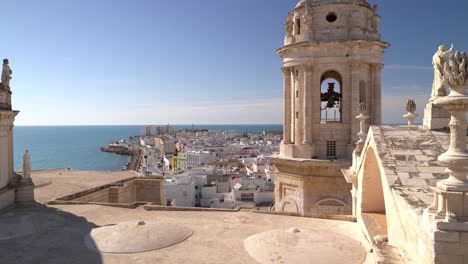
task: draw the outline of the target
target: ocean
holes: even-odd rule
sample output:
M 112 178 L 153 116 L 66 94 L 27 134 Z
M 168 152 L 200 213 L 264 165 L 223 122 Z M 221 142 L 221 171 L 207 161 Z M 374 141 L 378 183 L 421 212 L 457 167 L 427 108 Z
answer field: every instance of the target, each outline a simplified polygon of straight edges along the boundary
M 60 168 L 70 168 L 74 170 L 85 170 L 112 171 L 121 170 L 128 161 L 128 157 L 109 153 L 104 153 L 100 151 L 100 147 L 119 140 L 139 135 L 143 126 L 16 126 L 14 129 L 14 164 L 15 170 L 22 170 L 22 158 L 23 154 L 26 149 L 30 150 L 32 170 L 38 170 Z M 282 130 L 282 125 L 196 125 L 195 129 L 203 129 L 223 131 L 232 131 L 256 133 L 260 133 L 265 130 Z M 193 125 L 171 125 L 174 130 L 183 129 L 191 129 Z

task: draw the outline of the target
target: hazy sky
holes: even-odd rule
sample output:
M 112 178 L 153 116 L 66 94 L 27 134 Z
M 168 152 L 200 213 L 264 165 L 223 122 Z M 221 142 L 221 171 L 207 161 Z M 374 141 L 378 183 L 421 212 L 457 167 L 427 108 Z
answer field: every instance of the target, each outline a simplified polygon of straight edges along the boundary
M 0 56 L 8 57 L 13 71 L 12 87 L 14 108 L 22 111 L 17 119 L 16 125 L 167 124 L 229 124 L 282 123 L 282 84 L 281 61 L 275 51 L 281 45 L 284 37 L 283 24 L 288 13 L 298 1 L 294 0 L 77 0 L 15 0 L 2 2 L 2 42 Z M 385 53 L 385 68 L 383 74 L 384 123 L 402 123 L 406 98 L 416 98 L 420 114 L 430 93 L 433 76 L 431 59 L 439 44 L 454 42 L 459 49 L 468 50 L 468 37 L 466 19 L 468 1 L 402 0 L 370 1 L 379 4 L 382 21 L 381 31 L 384 40 L 393 44 Z

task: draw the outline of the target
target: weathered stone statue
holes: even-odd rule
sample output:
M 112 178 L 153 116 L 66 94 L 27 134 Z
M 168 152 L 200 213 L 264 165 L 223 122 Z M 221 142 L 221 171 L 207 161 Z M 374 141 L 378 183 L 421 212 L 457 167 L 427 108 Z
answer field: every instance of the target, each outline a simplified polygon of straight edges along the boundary
M 285 30 L 287 34 L 287 36 L 292 36 L 293 32 L 294 23 L 293 21 L 292 14 L 290 13 L 288 13 L 288 17 L 287 20 L 284 25 L 285 26 Z
M 29 150 L 26 150 L 23 156 L 23 180 L 27 180 L 30 179 L 31 170 L 30 157 Z
M 443 76 L 444 66 L 446 61 L 447 55 L 448 57 L 452 53 L 454 48 L 453 43 L 450 48 L 447 52 L 444 45 L 439 46 L 438 50 L 433 57 L 434 76 L 434 80 L 432 90 L 432 98 L 434 98 L 438 96 L 445 96 L 446 94 L 445 85 L 443 80 Z
M 379 28 L 381 23 L 381 18 L 379 14 L 378 16 L 378 11 L 379 7 L 376 3 L 373 7 L 373 13 L 371 17 L 371 26 L 372 30 L 377 31 L 378 31 Z
M 306 11 L 302 18 L 303 20 L 304 27 L 307 31 L 312 29 L 313 23 L 313 18 L 311 14 L 311 7 L 308 5 L 306 5 L 305 8 Z
M 4 88 L 8 90 L 10 90 L 10 83 L 12 71 L 9 65 L 9 63 L 8 59 L 4 59 L 3 62 L 3 68 L 1 78 L 2 83 Z

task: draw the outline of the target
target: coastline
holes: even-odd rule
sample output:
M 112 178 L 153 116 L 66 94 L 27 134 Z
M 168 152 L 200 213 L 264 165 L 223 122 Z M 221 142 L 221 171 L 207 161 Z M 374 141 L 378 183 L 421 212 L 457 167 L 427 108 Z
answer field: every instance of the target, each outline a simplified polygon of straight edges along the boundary
M 125 169 L 125 170 L 130 171 L 138 171 L 140 166 L 142 155 L 142 151 L 139 149 L 130 148 L 123 146 L 116 146 L 112 144 L 110 144 L 100 148 L 101 152 L 105 152 L 112 153 L 119 155 L 123 155 L 130 156 L 130 160 L 128 164 Z

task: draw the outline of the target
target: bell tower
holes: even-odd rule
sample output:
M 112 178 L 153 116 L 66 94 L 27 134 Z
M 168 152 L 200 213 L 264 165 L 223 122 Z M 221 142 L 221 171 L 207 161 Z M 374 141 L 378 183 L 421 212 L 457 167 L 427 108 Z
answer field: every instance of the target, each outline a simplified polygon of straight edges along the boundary
M 361 101 L 365 105 L 369 116 L 368 125 L 381 124 L 381 71 L 383 67 L 382 51 L 390 45 L 382 41 L 379 29 L 381 18 L 378 13 L 378 5 L 371 6 L 366 0 L 301 0 L 288 15 L 285 25 L 286 35 L 283 46 L 277 50 L 283 62 L 284 90 L 284 138 L 280 148 L 280 155 L 270 157 L 276 168 L 276 210 L 303 213 L 319 213 L 346 214 L 351 212 L 351 202 L 350 187 L 342 177 L 340 170 L 350 165 L 355 144 L 359 139 L 357 135 L 360 129 L 359 120 L 355 120 Z

